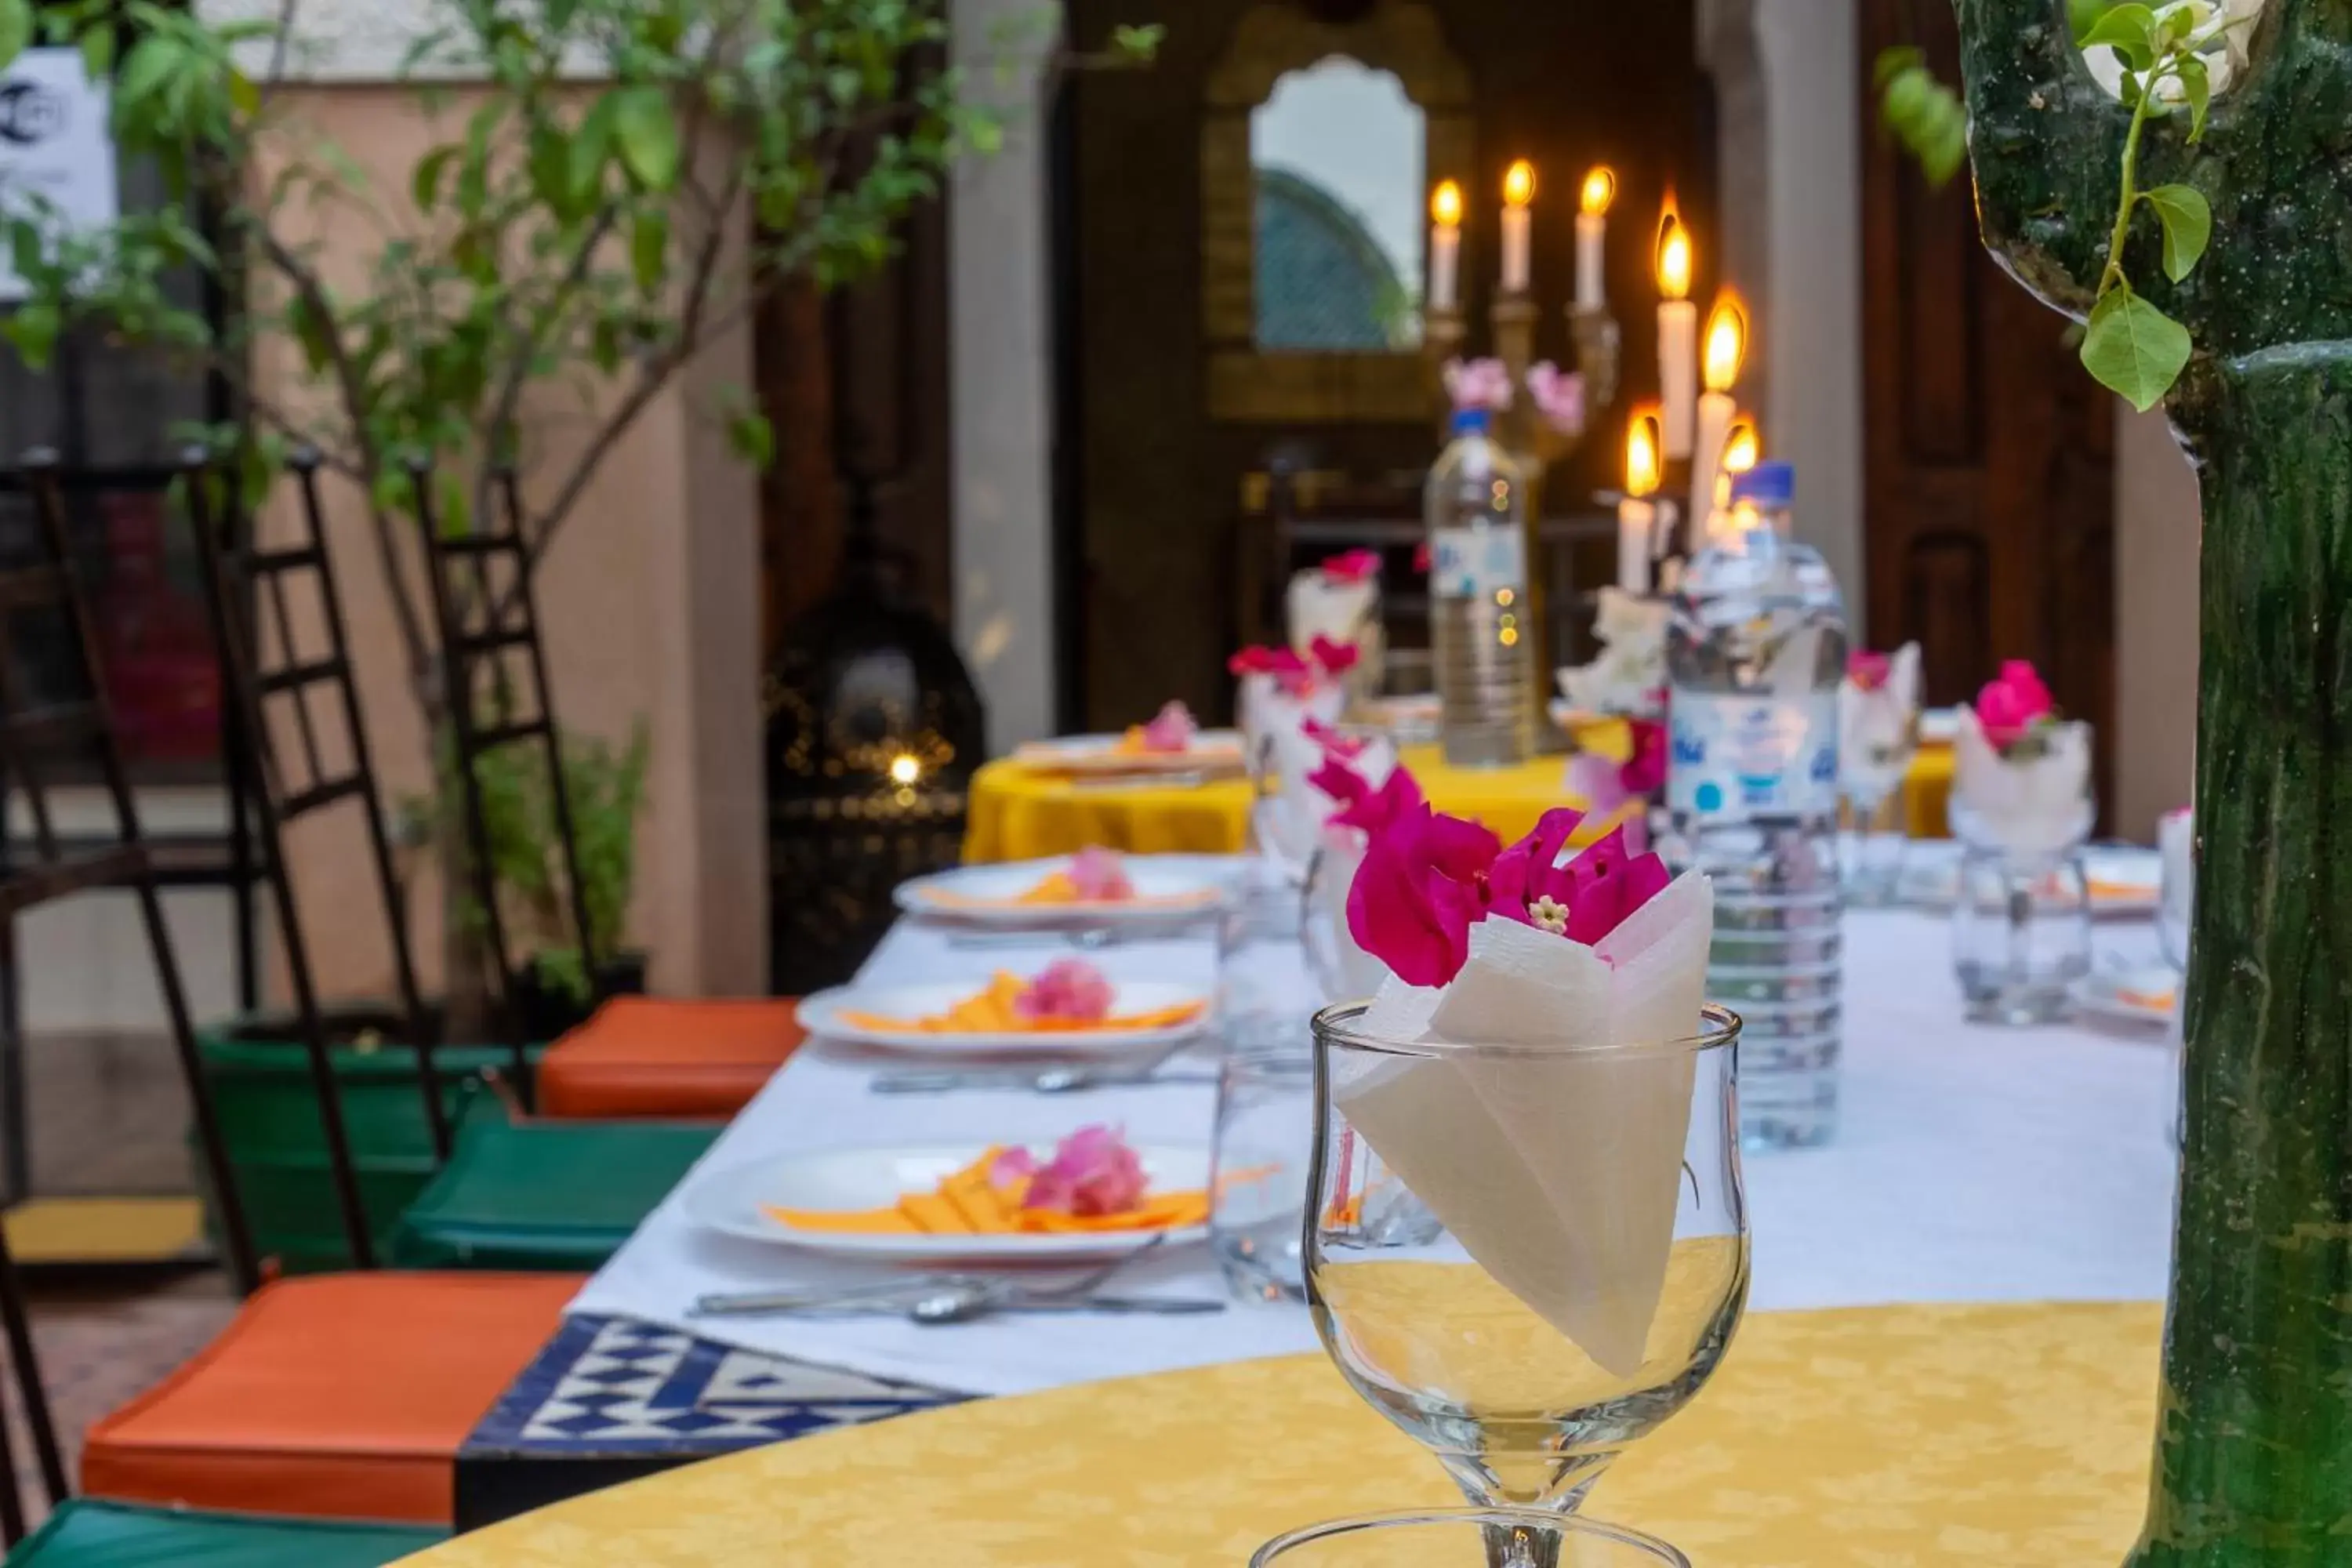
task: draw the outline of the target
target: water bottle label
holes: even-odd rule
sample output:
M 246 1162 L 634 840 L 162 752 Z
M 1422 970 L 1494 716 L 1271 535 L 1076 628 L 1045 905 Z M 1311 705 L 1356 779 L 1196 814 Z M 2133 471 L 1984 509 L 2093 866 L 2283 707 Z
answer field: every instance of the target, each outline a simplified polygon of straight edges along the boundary
M 1431 595 L 1442 599 L 1478 599 L 1507 590 L 1517 594 L 1526 584 L 1524 542 L 1517 527 L 1505 526 L 1493 528 L 1439 530 L 1432 537 Z
M 1801 697 L 1710 696 L 1676 691 L 1671 707 L 1668 807 L 1675 813 L 1700 817 L 1731 815 L 1815 816 L 1834 813 L 1838 803 L 1837 701 L 1835 691 Z

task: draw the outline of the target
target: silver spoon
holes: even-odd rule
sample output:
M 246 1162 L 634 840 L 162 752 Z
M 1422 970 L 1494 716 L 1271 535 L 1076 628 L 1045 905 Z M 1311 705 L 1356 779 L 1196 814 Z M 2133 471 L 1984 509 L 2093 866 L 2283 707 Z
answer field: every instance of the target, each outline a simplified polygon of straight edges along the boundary
M 927 1327 L 951 1326 L 1002 1313 L 1030 1314 L 1075 1314 L 1098 1311 L 1121 1314 L 1181 1316 L 1213 1314 L 1224 1310 L 1223 1300 L 1166 1300 L 1109 1297 L 1040 1298 L 1009 1294 L 995 1285 L 943 1289 L 916 1301 L 905 1315 L 915 1324 Z

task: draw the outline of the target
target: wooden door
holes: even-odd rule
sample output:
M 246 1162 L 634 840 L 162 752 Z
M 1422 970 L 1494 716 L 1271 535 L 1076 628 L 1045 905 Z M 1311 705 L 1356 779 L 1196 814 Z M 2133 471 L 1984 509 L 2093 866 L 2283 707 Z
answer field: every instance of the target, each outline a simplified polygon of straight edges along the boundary
M 2000 269 L 1979 242 L 1967 177 L 1934 192 L 1907 156 L 1879 130 L 1865 89 L 1864 289 L 1867 605 L 1870 642 L 1884 649 L 1915 638 L 1922 647 L 1927 701 L 1937 706 L 1970 700 L 2004 658 L 2032 658 L 2067 713 L 2096 726 L 2100 798 L 2109 799 L 2115 691 L 2113 518 L 2115 402 L 2081 370 L 2064 321 L 2038 304 Z M 1917 44 L 1943 80 L 1958 82 L 1958 40 L 1949 0 L 1865 0 L 1860 70 L 1865 88 L 1878 51 L 1894 44 Z

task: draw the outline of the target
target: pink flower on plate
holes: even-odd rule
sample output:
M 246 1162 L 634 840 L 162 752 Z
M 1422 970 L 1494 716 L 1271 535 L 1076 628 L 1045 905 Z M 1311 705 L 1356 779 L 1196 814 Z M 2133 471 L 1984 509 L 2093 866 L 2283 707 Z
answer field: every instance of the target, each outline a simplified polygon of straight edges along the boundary
M 1328 820 L 1331 826 L 1359 829 L 1377 838 L 1402 818 L 1425 804 L 1423 795 L 1410 773 L 1402 767 L 1394 768 L 1378 788 L 1371 786 L 1355 768 L 1336 758 L 1328 758 L 1307 781 L 1340 805 Z
M 1861 690 L 1876 691 L 1885 687 L 1891 674 L 1892 659 L 1890 655 L 1864 650 L 1856 650 L 1850 655 L 1847 679 Z
M 1337 678 L 1353 669 L 1360 661 L 1361 650 L 1356 644 L 1338 641 L 1321 634 L 1317 634 L 1310 642 L 1310 655 L 1313 664 L 1318 667 L 1328 677 Z
M 1370 549 L 1356 549 L 1332 557 L 1322 563 L 1319 571 L 1326 580 L 1334 584 L 1357 584 L 1377 577 L 1381 568 L 1381 552 Z
M 1180 700 L 1172 700 L 1166 704 L 1157 716 L 1141 729 L 1142 748 L 1148 752 L 1158 754 L 1180 753 L 1189 750 L 1200 728 L 1188 707 Z
M 1349 889 L 1347 904 L 1349 930 L 1358 944 L 1411 985 L 1433 986 L 1450 983 L 1467 959 L 1469 929 L 1485 916 L 1485 879 L 1501 849 L 1498 838 L 1483 826 L 1440 815 L 1423 804 L 1402 813 L 1372 838 Z
M 1015 1015 L 1029 1022 L 1048 1019 L 1081 1023 L 1097 1023 L 1109 1016 L 1115 998 L 1115 988 L 1098 969 L 1083 960 L 1072 958 L 1055 962 L 1032 979 L 1013 1001 Z
M 1548 361 L 1537 363 L 1527 372 L 1527 387 L 1537 409 L 1547 424 L 1559 434 L 1572 437 L 1581 435 L 1586 427 L 1585 382 L 1580 374 L 1562 373 L 1555 363 Z
M 1077 900 L 1087 902 L 1113 902 L 1132 900 L 1137 891 L 1124 868 L 1124 858 L 1116 850 L 1090 846 L 1073 856 L 1066 873 Z
M 1495 358 L 1482 358 L 1466 361 L 1456 360 L 1449 363 L 1444 372 L 1444 384 L 1456 411 L 1483 410 L 1497 412 L 1510 408 L 1515 395 L 1511 376 L 1504 362 Z
M 1009 1150 L 998 1159 L 989 1173 L 992 1181 L 1005 1184 L 1026 1176 L 1029 1183 L 1022 1202 L 1024 1208 L 1085 1216 L 1126 1213 L 1141 1205 L 1150 1185 L 1139 1158 L 1118 1129 L 1098 1125 L 1080 1129 L 1060 1142 L 1051 1159 L 1041 1166 L 1025 1150 Z
M 1560 858 L 1586 816 L 1574 809 L 1561 808 L 1546 814 L 1533 833 L 1497 858 L 1487 879 L 1490 912 L 1562 935 L 1583 945 L 1595 944 L 1670 883 L 1672 878 L 1657 855 L 1635 852 L 1621 827 L 1561 864 Z
M 2005 752 L 2021 741 L 2037 724 L 2053 716 L 2055 708 L 2052 695 L 2029 661 L 2012 660 L 2004 662 L 2000 675 L 1981 690 L 1973 708 L 1987 741 L 1998 750 Z

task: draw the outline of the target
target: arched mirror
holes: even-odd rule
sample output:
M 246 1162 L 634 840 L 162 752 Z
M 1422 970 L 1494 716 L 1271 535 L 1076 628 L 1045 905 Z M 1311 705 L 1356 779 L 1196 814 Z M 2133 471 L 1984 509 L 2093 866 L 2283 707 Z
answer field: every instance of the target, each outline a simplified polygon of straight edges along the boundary
M 1213 418 L 1239 423 L 1419 422 L 1430 415 L 1430 382 L 1421 356 L 1428 193 L 1437 181 L 1467 179 L 1474 138 L 1468 78 L 1425 0 L 1371 0 L 1345 20 L 1328 20 L 1285 0 L 1265 0 L 1240 16 L 1208 83 L 1202 163 L 1203 307 L 1209 354 L 1208 401 Z
M 1255 184 L 1254 243 L 1255 342 L 1259 352 L 1412 351 L 1421 343 L 1421 299 L 1426 242 L 1423 212 L 1427 182 L 1426 117 L 1396 76 L 1335 55 L 1308 68 L 1286 73 L 1251 115 L 1251 163 Z

